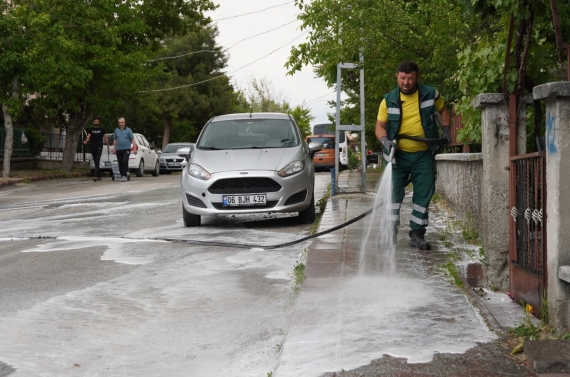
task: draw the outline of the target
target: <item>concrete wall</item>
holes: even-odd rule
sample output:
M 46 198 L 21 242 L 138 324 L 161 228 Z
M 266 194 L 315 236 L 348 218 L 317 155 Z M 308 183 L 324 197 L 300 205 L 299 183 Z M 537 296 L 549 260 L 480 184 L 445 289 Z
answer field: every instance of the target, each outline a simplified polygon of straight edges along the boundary
M 440 154 L 436 156 L 437 177 L 436 184 L 436 191 L 441 194 L 447 203 L 451 206 L 458 217 L 463 221 L 469 221 L 480 235 L 482 229 L 481 206 L 481 196 L 482 166 L 483 162 L 481 153 L 454 153 L 452 154 Z
M 534 98 L 546 101 L 546 130 L 545 134 L 546 158 L 546 176 L 547 198 L 546 203 L 547 259 L 546 263 L 548 287 L 547 291 L 548 311 L 551 322 L 557 329 L 566 332 L 570 332 L 570 275 L 566 273 L 570 271 L 570 202 L 569 198 L 570 188 L 570 82 L 555 82 L 535 87 L 533 91 Z

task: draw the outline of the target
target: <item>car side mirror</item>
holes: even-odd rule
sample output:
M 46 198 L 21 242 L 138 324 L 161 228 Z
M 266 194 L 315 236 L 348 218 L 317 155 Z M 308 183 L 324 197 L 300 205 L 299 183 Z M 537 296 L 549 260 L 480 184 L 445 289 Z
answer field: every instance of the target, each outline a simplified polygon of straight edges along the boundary
M 339 147 L 339 153 L 343 152 L 342 151 L 342 147 Z
M 191 155 L 192 149 L 191 147 L 182 147 L 184 148 L 179 148 L 176 153 L 179 156 L 185 158 L 186 161 L 189 161 Z
M 155 148 L 154 143 L 150 143 L 150 149 L 154 150 Z
M 314 157 L 315 153 L 323 149 L 324 148 L 322 143 L 312 142 L 310 143 L 309 144 L 309 155 L 311 159 Z

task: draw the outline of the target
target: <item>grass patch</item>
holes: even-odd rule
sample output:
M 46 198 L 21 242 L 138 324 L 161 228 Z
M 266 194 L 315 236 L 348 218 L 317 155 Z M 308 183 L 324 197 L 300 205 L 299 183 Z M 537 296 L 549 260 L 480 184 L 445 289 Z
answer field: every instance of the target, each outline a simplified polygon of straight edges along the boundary
M 326 208 L 326 205 L 330 196 L 331 188 L 331 184 L 329 184 L 323 196 L 319 199 L 315 205 L 318 210 L 318 214 L 316 214 L 315 220 L 311 226 L 310 235 L 316 234 L 316 233 L 323 215 Z
M 441 266 L 443 271 L 452 279 L 454 284 L 458 287 L 463 289 L 464 287 L 463 281 L 460 278 L 459 270 L 456 264 L 460 259 L 460 254 L 458 251 L 454 251 L 446 254 L 446 262 Z
M 294 281 L 294 286 L 291 288 L 296 295 L 300 292 L 301 286 L 305 278 L 305 267 L 304 260 L 305 262 L 307 257 L 308 251 L 308 247 L 303 250 L 300 260 L 296 261 L 293 270 L 292 276 Z

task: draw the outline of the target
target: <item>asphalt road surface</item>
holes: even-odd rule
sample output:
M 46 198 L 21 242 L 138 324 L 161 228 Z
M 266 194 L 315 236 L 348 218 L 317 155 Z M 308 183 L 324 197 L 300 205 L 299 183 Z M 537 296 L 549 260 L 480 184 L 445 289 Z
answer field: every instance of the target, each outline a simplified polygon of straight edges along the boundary
M 179 175 L 166 175 L 155 178 L 147 176 L 122 183 L 108 179 L 96 183 L 86 178 L 60 180 L 17 185 L 0 189 L 0 376 L 265 376 L 275 368 L 291 316 L 295 297 L 294 271 L 310 241 L 279 249 L 217 247 L 180 242 L 166 242 L 162 239 L 211 241 L 265 245 L 285 243 L 309 235 L 310 226 L 298 224 L 294 214 L 233 215 L 204 218 L 200 228 L 185 228 L 182 221 Z M 330 180 L 329 173 L 318 174 L 315 193 L 317 201 Z

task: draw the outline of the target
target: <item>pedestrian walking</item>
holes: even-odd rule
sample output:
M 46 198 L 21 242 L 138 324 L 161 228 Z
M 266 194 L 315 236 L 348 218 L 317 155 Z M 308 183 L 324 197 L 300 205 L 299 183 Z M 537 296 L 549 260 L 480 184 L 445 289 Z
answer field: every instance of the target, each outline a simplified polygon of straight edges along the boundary
M 120 182 L 126 182 L 127 180 L 129 158 L 131 151 L 131 142 L 132 144 L 132 152 L 136 155 L 138 148 L 133 132 L 126 124 L 125 118 L 122 117 L 118 119 L 118 126 L 114 132 L 114 149 L 113 153 L 116 153 L 118 163 L 121 176 Z
M 92 121 L 93 127 L 88 131 L 87 136 L 83 143 L 86 145 L 90 142 L 91 144 L 91 154 L 93 158 L 94 164 L 94 170 L 92 174 L 92 178 L 94 182 L 101 180 L 100 167 L 100 161 L 102 153 L 103 147 L 103 140 L 105 141 L 107 148 L 107 152 L 110 152 L 109 142 L 104 129 L 100 125 L 100 118 L 96 117 Z
M 374 134 L 383 145 L 385 154 L 389 156 L 393 148 L 396 148 L 392 168 L 392 194 L 391 219 L 395 238 L 400 220 L 400 209 L 405 193 L 405 186 L 411 181 L 413 188 L 413 205 L 410 223 L 410 246 L 423 250 L 430 250 L 432 245 L 424 239 L 428 223 L 429 205 L 435 190 L 435 160 L 434 155 L 437 144 L 403 138 L 407 136 L 423 139 L 434 139 L 439 137 L 435 113 L 439 113 L 443 136 L 447 141 L 448 145 L 451 141 L 449 130 L 449 113 L 440 94 L 435 88 L 419 83 L 419 67 L 413 62 L 407 61 L 400 64 L 397 70 L 396 77 L 398 87 L 385 95 L 380 105 Z

